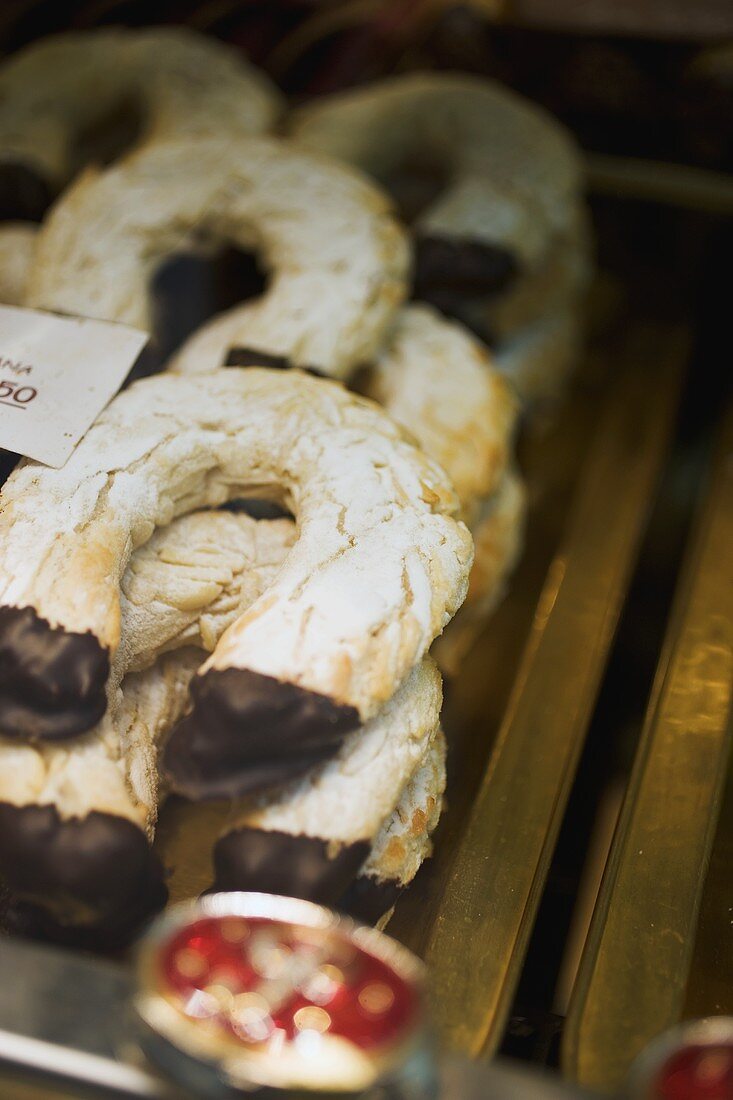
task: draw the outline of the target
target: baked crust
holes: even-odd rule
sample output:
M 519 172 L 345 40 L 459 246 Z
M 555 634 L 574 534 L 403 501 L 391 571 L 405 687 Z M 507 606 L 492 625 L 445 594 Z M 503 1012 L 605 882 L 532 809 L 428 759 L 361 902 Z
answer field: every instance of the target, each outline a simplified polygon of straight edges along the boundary
M 197 370 L 221 367 L 231 346 L 284 356 L 291 365 L 315 368 L 340 378 L 374 355 L 407 289 L 409 255 L 407 240 L 382 192 L 353 170 L 271 138 L 158 142 L 103 172 L 87 170 L 54 207 L 40 231 L 27 305 L 152 328 L 148 285 L 157 266 L 168 256 L 187 247 L 209 247 L 218 240 L 256 249 L 270 280 L 266 294 L 202 327 L 174 361 L 181 370 L 192 359 Z
M 247 64 L 236 50 L 181 27 L 159 27 L 143 30 L 107 29 L 55 35 L 39 40 L 12 56 L 0 69 L 0 166 L 19 166 L 44 181 L 54 193 L 66 185 L 77 170 L 75 146 L 79 137 L 123 108 L 132 108 L 140 118 L 138 148 L 175 138 L 186 140 L 209 134 L 214 126 L 220 134 L 235 138 L 271 130 L 282 110 L 282 98 L 266 76 Z
M 582 168 L 579 151 L 569 133 L 540 107 L 487 80 L 462 75 L 437 73 L 400 76 L 306 105 L 291 116 L 290 132 L 297 142 L 356 165 L 388 187 L 401 167 L 432 171 L 440 193 L 419 214 L 411 228 L 417 240 L 416 295 L 464 322 L 497 350 L 496 367 L 510 378 L 523 401 L 533 405 L 555 396 L 577 359 L 582 298 L 591 274 L 591 236 L 582 199 Z M 566 319 L 573 314 L 573 334 Z
M 246 495 L 279 495 L 297 517 L 299 536 L 282 570 L 266 593 L 227 630 L 201 672 L 243 669 L 320 695 L 355 710 L 359 721 L 373 716 L 421 657 L 464 599 L 472 555 L 471 535 L 456 518 L 459 503 L 444 473 L 409 441 L 378 407 L 334 384 L 301 373 L 234 368 L 188 379 L 166 375 L 140 381 L 112 401 L 60 471 L 25 462 L 11 475 L 0 496 L 0 603 L 4 607 L 32 608 L 49 626 L 82 636 L 88 631 L 113 658 L 120 641 L 120 582 L 133 550 L 177 515 Z
M 519 407 L 513 391 L 497 372 L 492 354 L 465 327 L 447 320 L 431 307 L 415 304 L 401 309 L 387 345 L 369 372 L 361 392 L 378 401 L 392 417 L 409 431 L 425 452 L 445 469 L 462 503 L 465 518 L 469 521 L 479 502 L 495 493 L 510 458 Z
M 510 466 L 505 473 L 500 486 L 494 497 L 485 502 L 472 526 L 475 550 L 475 556 L 466 600 L 444 632 L 435 642 L 432 652 L 443 674 L 452 677 L 458 672 L 461 661 L 485 626 L 488 619 L 505 594 L 509 579 L 519 559 L 523 545 L 527 503 L 524 481 L 514 467 Z
M 202 512 L 182 517 L 156 533 L 133 558 L 123 579 L 122 644 L 117 653 L 108 690 L 111 705 L 96 730 L 68 746 L 25 746 L 1 742 L 0 809 L 14 842 L 0 847 L 0 863 L 15 893 L 64 924 L 89 926 L 121 916 L 119 880 L 104 875 L 106 857 L 113 855 L 124 877 L 130 920 L 164 898 L 155 859 L 143 860 L 133 825 L 152 837 L 158 798 L 155 750 L 183 708 L 189 683 L 201 659 L 191 640 L 214 646 L 233 609 L 240 612 L 263 592 L 286 557 L 294 538 L 294 525 L 289 520 L 257 521 L 242 513 Z M 267 865 L 275 853 L 279 887 L 323 901 L 335 901 L 357 871 L 385 819 L 390 816 L 435 738 L 441 703 L 440 678 L 433 663 L 426 659 L 364 730 L 348 737 L 334 760 L 274 794 L 231 807 L 232 825 L 217 847 L 217 865 L 229 889 L 249 885 L 261 889 L 273 879 Z M 155 643 L 163 653 L 146 671 L 123 674 L 156 658 Z M 16 850 L 25 853 L 21 866 L 14 857 Z
M 579 153 L 565 128 L 540 107 L 493 82 L 468 75 L 427 73 L 394 77 L 306 105 L 291 116 L 290 133 L 297 142 L 357 166 L 385 184 L 399 167 L 412 161 L 437 172 L 446 182 L 438 199 L 419 218 L 416 229 L 430 234 L 445 233 L 505 246 L 519 256 L 524 267 L 531 268 L 541 261 L 555 232 L 561 230 L 582 184 Z
M 395 883 L 401 890 L 412 881 L 423 862 L 432 852 L 431 838 L 441 815 L 446 784 L 446 741 L 442 730 L 438 730 L 403 790 L 393 813 L 387 818 L 373 842 L 370 854 L 360 871 L 360 876 L 374 880 L 378 884 Z

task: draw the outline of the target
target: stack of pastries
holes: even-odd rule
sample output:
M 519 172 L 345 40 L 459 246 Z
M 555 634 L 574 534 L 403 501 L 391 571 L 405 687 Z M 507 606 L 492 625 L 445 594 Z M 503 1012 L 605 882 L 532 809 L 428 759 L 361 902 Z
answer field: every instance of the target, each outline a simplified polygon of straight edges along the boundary
M 179 29 L 71 34 L 35 44 L 0 69 L 0 296 L 3 302 L 155 329 L 151 282 L 163 263 L 184 251 L 209 256 L 229 244 L 255 253 L 268 278 L 264 292 L 211 318 L 189 336 L 155 376 L 136 381 L 112 400 L 60 471 L 22 460 L 0 494 L 0 864 L 18 924 L 56 935 L 123 938 L 165 900 L 165 874 L 151 848 L 159 804 L 166 793 L 227 803 L 226 823 L 213 851 L 213 885 L 222 889 L 264 889 L 341 905 L 375 920 L 387 910 L 428 855 L 446 784 L 441 671 L 452 673 L 504 590 L 521 548 L 525 491 L 512 454 L 520 411 L 554 392 L 573 361 L 588 254 L 575 149 L 559 128 L 532 106 L 487 83 L 460 77 L 413 77 L 303 108 L 287 119 L 279 93 L 228 49 Z M 412 156 L 419 168 L 442 162 L 440 192 L 407 227 L 395 209 L 397 161 Z M 110 118 L 134 103 L 135 140 L 116 156 L 126 125 Z M 107 119 L 105 154 L 82 155 L 90 130 Z

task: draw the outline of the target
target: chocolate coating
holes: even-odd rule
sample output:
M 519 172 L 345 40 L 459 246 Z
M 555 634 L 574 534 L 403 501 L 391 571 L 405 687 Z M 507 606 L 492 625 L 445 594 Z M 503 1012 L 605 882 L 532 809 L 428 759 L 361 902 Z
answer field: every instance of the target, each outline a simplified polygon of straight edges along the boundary
M 213 890 L 251 890 L 297 897 L 328 905 L 335 903 L 355 876 L 369 853 L 370 844 L 365 840 L 343 846 L 334 856 L 329 856 L 328 842 L 323 839 L 244 827 L 232 831 L 218 840 L 214 852 L 215 880 Z
M 52 198 L 51 190 L 45 181 L 24 164 L 7 162 L 0 164 L 0 220 L 23 220 L 40 222 Z
M 427 290 L 421 296 L 422 300 L 437 310 L 445 317 L 458 321 L 491 349 L 496 349 L 499 343 L 496 336 L 488 322 L 487 311 L 482 310 L 478 316 L 476 310 L 471 308 L 475 301 L 469 295 L 451 288 L 434 287 Z
M 271 369 L 286 370 L 291 369 L 295 366 L 287 357 L 247 347 L 231 347 L 228 352 L 224 363 L 225 367 L 234 366 L 239 367 L 263 367 Z M 327 377 L 324 372 L 315 367 L 307 366 L 298 366 L 298 368 L 316 377 Z
M 8 450 L 0 449 L 0 486 L 2 486 L 19 461 L 20 456 L 17 454 Z
M 236 498 L 220 506 L 219 510 L 231 512 L 237 514 L 245 514 L 256 520 L 269 520 L 285 518 L 294 519 L 293 515 L 288 509 L 276 502 L 258 498 Z
M 366 875 L 355 878 L 340 898 L 337 906 L 339 910 L 366 924 L 374 925 L 392 908 L 405 888 L 398 880 L 386 879 L 381 881 Z
M 82 818 L 62 819 L 54 806 L 29 805 L 20 807 L 0 802 L 0 869 L 13 898 L 12 915 L 14 926 L 32 932 L 39 930 L 70 940 L 104 932 L 104 939 L 124 939 L 165 903 L 167 896 L 161 865 L 152 852 L 144 832 L 124 817 L 95 811 Z
M 193 708 L 174 728 L 162 754 L 163 771 L 173 790 L 194 800 L 235 797 L 274 786 L 300 775 L 312 766 L 334 755 L 346 735 L 360 725 L 359 715 L 355 708 L 337 703 L 329 697 L 251 670 L 230 668 L 222 670 L 211 670 L 194 678 L 191 688 Z
M 517 273 L 517 264 L 513 253 L 503 247 L 475 240 L 428 235 L 416 239 L 415 254 L 414 297 L 424 300 L 430 300 L 430 295 L 436 292 L 448 290 L 467 295 L 486 295 L 505 290 Z
M 0 610 L 0 728 L 5 736 L 25 740 L 53 740 L 72 737 L 93 727 L 103 716 L 107 704 L 105 688 L 110 668 L 109 653 L 91 633 L 74 633 L 53 627 L 30 607 L 21 608 L 2 606 Z

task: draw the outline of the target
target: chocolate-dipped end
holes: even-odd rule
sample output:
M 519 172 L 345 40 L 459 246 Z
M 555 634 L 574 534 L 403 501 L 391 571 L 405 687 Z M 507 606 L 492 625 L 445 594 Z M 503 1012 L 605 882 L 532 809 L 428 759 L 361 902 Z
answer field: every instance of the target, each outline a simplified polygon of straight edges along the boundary
M 25 740 L 55 740 L 75 736 L 93 727 L 103 716 L 107 703 L 105 688 L 110 669 L 109 653 L 92 633 L 72 633 L 52 626 L 31 607 L 20 608 L 0 606 L 0 728 L 5 736 Z
M 4 449 L 0 449 L 0 487 L 3 485 L 14 469 L 20 458 L 18 454 Z
M 343 845 L 338 850 L 330 851 L 332 845 L 325 839 L 243 827 L 234 830 L 219 839 L 214 850 L 215 883 L 212 889 L 226 891 L 249 890 L 297 897 L 331 906 L 340 898 L 368 856 L 370 848 L 368 841 L 357 841 Z
M 379 880 L 367 875 L 360 875 L 353 880 L 338 901 L 338 909 L 364 924 L 375 925 L 390 911 L 406 887 L 398 879 L 389 879 Z
M 20 163 L 7 162 L 0 164 L 0 221 L 16 220 L 40 222 L 52 199 L 51 189 L 45 181 L 27 166 Z
M 270 369 L 285 370 L 293 369 L 295 367 L 316 377 L 327 377 L 326 373 L 318 368 L 311 366 L 303 366 L 294 364 L 285 356 L 274 354 L 248 347 L 233 347 L 228 350 L 224 363 L 224 367 L 262 367 Z
M 471 297 L 494 295 L 507 289 L 518 270 L 515 255 L 508 249 L 481 241 L 432 235 L 417 237 L 415 245 L 414 298 L 430 302 L 436 296 L 445 300 L 447 295 Z
M 164 906 L 167 898 L 162 869 L 141 829 L 121 816 L 94 811 L 82 818 L 62 819 L 54 806 L 29 805 L 20 807 L 0 802 L 0 870 L 13 899 L 9 912 L 14 929 L 30 934 L 41 934 L 69 942 L 83 941 L 120 942 L 130 937 L 152 914 Z
M 162 769 L 173 791 L 195 800 L 238 797 L 275 786 L 294 778 L 335 754 L 346 736 L 361 723 L 355 707 L 340 704 L 325 695 L 246 669 L 229 668 L 222 670 L 211 670 L 195 678 L 191 685 L 192 709 L 174 728 L 162 752 Z

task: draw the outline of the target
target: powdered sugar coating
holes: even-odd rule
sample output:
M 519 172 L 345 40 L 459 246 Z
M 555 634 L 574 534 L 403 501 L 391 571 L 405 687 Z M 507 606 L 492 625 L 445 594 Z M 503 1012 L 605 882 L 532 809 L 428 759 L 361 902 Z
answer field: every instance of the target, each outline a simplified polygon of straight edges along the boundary
M 445 186 L 437 201 L 422 214 L 417 224 L 431 233 L 446 232 L 505 245 L 520 255 L 529 267 L 539 261 L 554 233 L 562 227 L 579 191 L 581 178 L 580 157 L 569 134 L 545 110 L 495 83 L 468 75 L 433 73 L 394 77 L 306 105 L 291 116 L 290 132 L 297 142 L 355 165 L 384 183 L 398 167 L 413 160 L 431 165 L 446 176 Z
M 265 295 L 237 309 L 234 325 L 227 314 L 199 330 L 186 352 L 199 370 L 222 366 L 229 346 L 242 346 L 285 356 L 293 365 L 310 366 L 340 378 L 373 355 L 405 294 L 409 258 L 406 237 L 392 215 L 389 202 L 378 189 L 350 169 L 274 139 L 255 138 L 236 141 L 212 140 L 157 143 L 103 173 L 87 171 L 53 208 L 40 233 L 27 304 L 151 328 L 148 283 L 163 258 L 195 244 L 229 241 L 256 250 L 271 279 Z M 226 330 L 224 340 L 217 331 L 222 324 Z
M 408 441 L 378 407 L 334 384 L 294 371 L 283 373 L 253 368 L 188 378 L 165 375 L 140 381 L 112 401 L 61 471 L 26 462 L 11 475 L 0 497 L 0 601 L 8 606 L 30 606 L 53 625 L 78 633 L 90 630 L 113 655 L 120 641 L 120 582 L 132 552 L 177 515 L 255 493 L 281 496 L 298 519 L 298 539 L 271 587 L 224 635 L 204 668 L 245 668 L 305 687 L 357 708 L 362 720 L 373 715 L 422 656 L 464 599 L 473 546 L 466 527 L 454 519 L 459 504 L 443 472 Z
M 19 746 L 13 742 L 1 742 L 0 799 L 18 805 L 54 805 L 62 818 L 82 818 L 92 810 L 122 815 L 152 833 L 157 807 L 156 747 L 183 710 L 189 683 L 201 659 L 200 651 L 187 645 L 195 633 L 202 642 L 201 617 L 210 617 L 210 643 L 215 646 L 232 604 L 240 613 L 260 595 L 287 554 L 295 533 L 290 520 L 257 521 L 245 515 L 201 512 L 182 517 L 158 532 L 131 560 L 122 586 L 140 601 L 123 600 L 123 643 L 118 651 L 108 687 L 110 706 L 98 728 L 68 746 Z M 338 846 L 355 840 L 372 839 L 397 803 L 408 780 L 427 752 L 437 729 L 442 698 L 440 676 L 430 659 L 416 667 L 386 706 L 361 730 L 347 738 L 336 758 L 278 792 L 232 808 L 231 819 L 239 825 L 321 837 Z M 153 636 L 162 650 L 178 648 L 178 653 L 153 654 L 149 643 Z M 152 656 L 156 662 L 143 672 L 127 674 L 129 667 L 142 667 Z
M 258 521 L 246 515 L 219 511 L 191 513 L 156 531 L 150 540 L 133 554 L 121 584 L 122 631 L 118 659 L 131 672 L 151 666 L 161 653 L 189 645 L 211 652 L 226 628 L 270 586 L 298 535 L 294 523 L 287 518 Z
M 282 110 L 282 98 L 266 76 L 247 64 L 238 51 L 181 27 L 158 27 L 141 30 L 106 29 L 57 35 L 37 41 L 8 59 L 0 69 L 0 162 L 23 165 L 48 182 L 55 191 L 66 184 L 78 168 L 75 146 L 80 135 L 121 108 L 130 107 L 140 116 L 141 130 L 138 147 L 173 138 L 190 139 L 216 131 L 234 138 L 268 131 Z
M 388 343 L 371 369 L 363 392 L 379 402 L 391 416 L 410 431 L 425 452 L 446 470 L 462 503 L 465 515 L 470 517 L 478 501 L 492 494 L 498 486 L 511 451 L 518 410 L 517 400 L 495 368 L 492 355 L 465 327 L 447 320 L 431 307 L 415 304 L 401 310 Z

